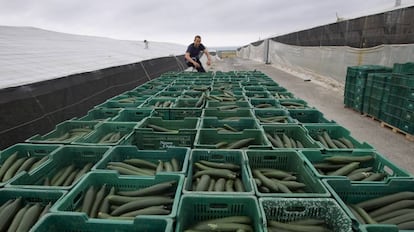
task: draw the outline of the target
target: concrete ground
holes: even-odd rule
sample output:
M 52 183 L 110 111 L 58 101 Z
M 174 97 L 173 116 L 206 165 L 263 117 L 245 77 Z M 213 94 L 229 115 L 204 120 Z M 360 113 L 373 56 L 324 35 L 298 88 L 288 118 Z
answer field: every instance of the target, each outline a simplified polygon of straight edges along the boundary
M 414 141 L 411 141 L 402 134 L 393 132 L 390 128 L 382 127 L 380 122 L 359 113 L 349 108 L 345 108 L 343 102 L 343 83 L 335 84 L 327 84 L 331 80 L 312 79 L 308 80 L 304 79 L 298 75 L 293 75 L 276 68 L 271 65 L 267 65 L 263 63 L 239 58 L 228 58 L 220 60 L 215 60 L 211 67 L 208 68 L 213 71 L 232 71 L 257 70 L 262 72 L 270 77 L 281 86 L 285 88 L 297 97 L 306 101 L 308 105 L 316 107 L 327 119 L 336 121 L 340 125 L 350 131 L 352 137 L 361 142 L 366 142 L 374 147 L 378 152 L 386 157 L 401 168 L 403 168 L 414 175 Z

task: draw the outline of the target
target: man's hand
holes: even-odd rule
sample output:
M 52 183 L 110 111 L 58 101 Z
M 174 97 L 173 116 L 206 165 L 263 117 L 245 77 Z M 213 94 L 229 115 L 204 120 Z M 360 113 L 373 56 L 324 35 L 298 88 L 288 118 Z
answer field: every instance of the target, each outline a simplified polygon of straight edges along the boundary
M 199 68 L 200 66 L 200 64 L 196 62 L 194 62 L 194 66 L 195 68 Z
M 209 66 L 211 65 L 211 61 L 209 59 L 207 62 L 208 67 Z

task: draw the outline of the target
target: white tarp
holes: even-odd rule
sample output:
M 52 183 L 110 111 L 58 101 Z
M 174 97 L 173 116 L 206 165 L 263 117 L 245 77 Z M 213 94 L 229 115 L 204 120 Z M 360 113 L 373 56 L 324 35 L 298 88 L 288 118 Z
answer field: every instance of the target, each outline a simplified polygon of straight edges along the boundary
M 68 75 L 99 70 L 105 68 L 129 64 L 139 62 L 145 60 L 173 55 L 183 55 L 186 49 L 186 45 L 182 45 L 149 41 L 147 50 L 143 41 L 130 41 L 88 36 L 77 35 L 54 32 L 35 28 L 25 27 L 16 27 L 0 26 L 0 89 L 9 87 L 18 86 L 51 79 L 63 77 Z
M 383 45 L 371 48 L 358 49 L 345 46 L 316 46 L 312 47 L 287 45 L 270 40 L 269 47 L 269 60 L 271 64 L 276 67 L 294 72 L 311 74 L 332 78 L 342 83 L 345 82 L 347 66 L 352 66 L 369 64 L 382 65 L 392 67 L 394 63 L 399 63 L 414 62 L 414 44 L 400 45 Z M 251 44 L 240 49 L 237 53 L 239 57 L 259 61 L 265 62 L 263 46 L 255 46 Z

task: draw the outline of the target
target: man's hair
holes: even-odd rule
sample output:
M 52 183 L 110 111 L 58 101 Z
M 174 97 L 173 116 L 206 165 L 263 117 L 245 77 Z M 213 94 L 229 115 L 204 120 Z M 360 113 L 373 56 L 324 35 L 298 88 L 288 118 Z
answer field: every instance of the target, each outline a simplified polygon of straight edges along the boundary
M 194 39 L 194 40 L 198 38 L 201 39 L 201 36 L 200 35 L 196 35 Z

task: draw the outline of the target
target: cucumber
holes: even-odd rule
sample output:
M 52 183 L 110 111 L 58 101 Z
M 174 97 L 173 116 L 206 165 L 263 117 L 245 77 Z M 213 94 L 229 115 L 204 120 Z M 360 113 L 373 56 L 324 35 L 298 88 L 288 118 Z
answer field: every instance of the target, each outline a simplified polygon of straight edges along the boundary
M 234 186 L 233 188 L 234 184 L 234 180 L 230 179 L 227 179 L 225 185 L 225 191 L 228 192 L 234 192 Z
M 84 198 L 83 196 L 83 200 L 81 212 L 83 212 L 90 216 L 90 214 L 94 201 L 96 194 L 95 186 L 91 185 L 86 192 Z
M 414 199 L 414 192 L 406 191 L 402 192 L 399 192 L 381 197 L 375 198 L 358 203 L 357 205 L 367 211 L 370 211 L 377 208 L 388 205 L 401 200 Z
M 110 192 L 105 197 L 103 200 L 99 210 L 99 212 L 105 213 L 109 213 L 109 208 L 110 206 L 109 201 L 109 197 L 113 195 L 114 193 L 115 195 L 115 187 L 111 187 Z M 99 218 L 99 214 L 98 212 L 98 216 Z
M 202 175 L 200 179 L 199 183 L 198 183 L 196 188 L 195 191 L 207 191 L 209 187 L 211 178 L 210 177 L 209 175 Z
M 106 192 L 106 184 L 103 184 L 100 189 L 96 194 L 92 207 L 90 213 L 90 217 L 95 218 L 96 218 L 102 202 L 105 196 L 104 196 Z
M 240 165 L 235 164 L 231 163 L 225 163 L 213 162 L 205 160 L 199 160 L 198 162 L 207 166 L 214 168 L 218 168 L 234 170 L 240 170 Z
M 148 161 L 141 159 L 133 158 L 135 159 L 127 159 L 122 162 L 124 162 L 128 164 L 133 165 L 137 167 L 144 167 L 148 168 L 153 169 L 155 170 L 157 167 L 157 165 L 149 161 Z
M 345 164 L 353 162 L 366 162 L 370 161 L 374 158 L 372 155 L 356 156 L 349 156 L 335 155 L 337 156 L 333 156 L 325 158 L 324 161 L 327 161 L 331 163 L 340 164 Z
M 237 177 L 237 173 L 230 171 L 232 170 L 224 169 L 207 169 L 209 170 L 204 170 L 196 172 L 193 176 L 193 180 L 195 178 L 201 177 L 203 175 L 208 175 L 212 177 L 219 178 L 234 179 Z
M 29 230 L 36 222 L 37 221 L 42 210 L 41 204 L 37 203 L 35 204 L 29 208 L 27 210 L 23 216 L 22 220 L 18 227 L 17 231 L 29 231 Z
M 116 210 L 112 211 L 110 215 L 115 216 L 119 216 L 122 214 L 133 211 L 145 208 L 151 206 L 170 204 L 174 203 L 174 199 L 168 197 L 164 197 L 160 196 L 160 197 L 155 196 L 153 197 L 146 197 L 145 199 L 141 199 L 130 202 L 122 205 L 117 208 Z
M 413 207 L 414 205 L 414 200 L 400 200 L 402 201 L 395 202 L 383 207 L 382 207 L 370 212 L 370 214 L 372 217 L 376 217 L 387 213 L 390 212 L 401 209 Z
M 12 223 L 14 217 L 18 212 L 21 208 L 23 201 L 21 197 L 19 197 L 5 207 L 3 209 L 0 213 L 0 231 L 6 231 L 10 224 L 11 223 Z
M 324 131 L 322 134 L 322 136 L 326 142 L 329 148 L 337 149 L 338 148 L 333 142 L 331 138 L 327 132 L 328 131 Z
M 227 148 L 228 149 L 239 149 L 249 145 L 256 140 L 254 139 L 256 138 L 244 138 L 246 139 L 242 139 L 230 144 Z
M 167 209 L 168 208 L 163 205 L 160 205 L 156 206 L 151 206 L 141 209 L 133 211 L 120 215 L 120 217 L 135 217 L 141 215 L 167 215 L 171 213 L 171 211 Z
M 25 213 L 29 208 L 31 206 L 28 204 L 26 204 L 23 208 L 22 207 L 14 217 L 12 222 L 8 228 L 7 232 L 12 232 L 17 231 L 17 229 L 19 225 L 22 220 Z
M 234 182 L 234 187 L 236 192 L 245 192 L 245 189 L 241 179 L 240 178 L 236 178 Z
M 3 177 L 2 182 L 4 182 L 10 179 L 14 176 L 16 172 L 25 161 L 26 159 L 26 157 L 22 157 L 22 158 L 17 159 L 10 167 L 6 172 Z
M 214 187 L 214 191 L 217 192 L 223 192 L 225 189 L 226 179 L 224 178 L 219 178 L 216 182 Z
M 350 173 L 354 170 L 357 169 L 360 163 L 358 162 L 352 162 L 337 170 L 333 172 L 329 173 L 328 174 L 328 175 L 333 176 L 344 176 Z
M 167 181 L 169 182 L 164 182 L 160 183 L 144 188 L 133 191 L 119 191 L 117 194 L 125 196 L 144 196 L 161 194 L 168 191 L 169 190 L 173 187 L 176 187 L 177 185 L 177 181 Z

